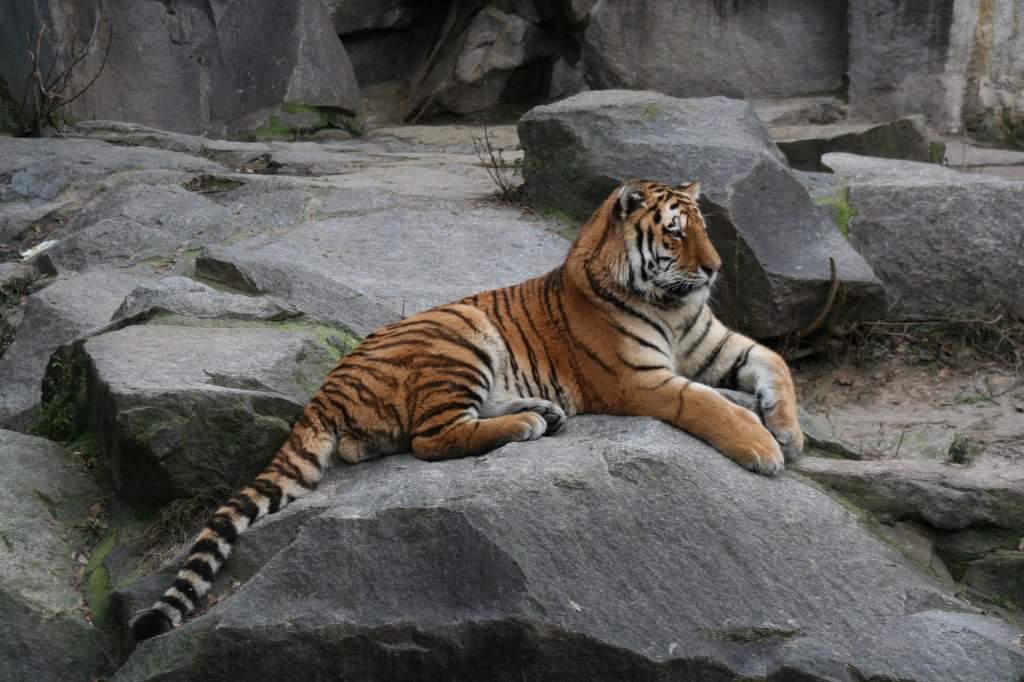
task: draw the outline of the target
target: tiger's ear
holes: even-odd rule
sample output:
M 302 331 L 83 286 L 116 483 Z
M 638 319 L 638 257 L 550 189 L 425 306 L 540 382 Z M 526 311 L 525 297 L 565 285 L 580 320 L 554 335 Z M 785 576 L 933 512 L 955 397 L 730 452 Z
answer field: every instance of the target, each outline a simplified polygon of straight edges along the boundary
M 686 186 L 680 186 L 682 193 L 696 201 L 699 197 L 701 193 L 701 182 L 697 180 Z
M 643 189 L 638 185 L 627 183 L 620 190 L 617 205 L 617 215 L 620 220 L 625 218 L 630 214 L 639 208 L 647 206 Z

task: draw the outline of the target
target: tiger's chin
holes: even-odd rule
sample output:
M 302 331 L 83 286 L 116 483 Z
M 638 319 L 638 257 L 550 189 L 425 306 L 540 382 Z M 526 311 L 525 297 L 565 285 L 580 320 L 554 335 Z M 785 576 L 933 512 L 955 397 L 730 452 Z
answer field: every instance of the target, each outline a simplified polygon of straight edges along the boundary
M 712 282 L 708 280 L 700 282 L 694 282 L 682 280 L 676 280 L 666 283 L 656 283 L 657 291 L 657 298 L 664 303 L 672 302 L 679 306 L 704 303 L 709 296 Z

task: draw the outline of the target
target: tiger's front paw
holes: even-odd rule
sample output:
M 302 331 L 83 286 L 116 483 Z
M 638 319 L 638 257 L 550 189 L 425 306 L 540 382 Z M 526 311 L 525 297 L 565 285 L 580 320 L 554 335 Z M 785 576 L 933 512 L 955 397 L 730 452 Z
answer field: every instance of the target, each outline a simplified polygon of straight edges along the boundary
M 785 461 L 779 444 L 771 432 L 763 426 L 757 416 L 744 408 L 736 407 L 731 419 L 732 425 L 731 433 L 716 444 L 722 452 L 748 470 L 767 475 L 774 475 L 784 469 Z
M 804 436 L 797 415 L 795 400 L 791 399 L 784 399 L 776 401 L 770 400 L 763 396 L 759 396 L 759 409 L 764 419 L 765 425 L 781 448 L 786 461 L 793 461 L 799 457 L 804 447 Z

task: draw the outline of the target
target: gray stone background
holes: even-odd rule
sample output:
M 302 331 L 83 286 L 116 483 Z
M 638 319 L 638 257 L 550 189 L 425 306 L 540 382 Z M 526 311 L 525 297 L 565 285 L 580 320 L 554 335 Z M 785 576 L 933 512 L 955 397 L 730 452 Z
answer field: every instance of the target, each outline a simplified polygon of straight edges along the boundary
M 754 336 L 781 339 L 816 319 L 831 288 L 830 257 L 849 300 L 848 321 L 1024 315 L 1024 152 L 984 145 L 1011 142 L 1024 128 L 1024 12 L 1015 0 L 534 1 L 296 0 L 0 2 L 0 130 L 22 130 L 27 36 L 46 26 L 42 68 L 60 70 L 68 57 L 57 45 L 92 45 L 68 92 L 102 74 L 64 113 L 59 136 L 0 138 L 0 680 L 296 679 L 1010 680 L 1024 677 L 1020 608 L 1024 603 L 1024 467 L 1019 459 L 983 459 L 965 468 L 908 443 L 899 459 L 871 461 L 806 412 L 809 455 L 775 480 L 747 474 L 695 439 L 652 420 L 580 416 L 557 438 L 508 446 L 482 458 L 426 465 L 404 455 L 332 471 L 318 491 L 245 534 L 204 611 L 175 631 L 134 649 L 125 624 L 166 588 L 186 537 L 173 511 L 214 499 L 264 467 L 293 418 L 335 360 L 376 327 L 448 300 L 543 273 L 562 261 L 572 231 L 615 184 L 633 176 L 675 182 L 701 178 L 711 235 L 725 262 L 715 310 L 730 324 Z M 498 203 L 481 144 L 501 151 L 505 176 L 524 193 L 520 205 Z M 996 427 L 1011 445 L 1024 443 L 1019 417 Z M 1024 387 L 1020 373 L 1007 370 L 997 398 Z M 921 440 L 930 445 L 949 435 L 927 425 Z M 153 550 L 153 533 L 170 537 L 170 549 Z

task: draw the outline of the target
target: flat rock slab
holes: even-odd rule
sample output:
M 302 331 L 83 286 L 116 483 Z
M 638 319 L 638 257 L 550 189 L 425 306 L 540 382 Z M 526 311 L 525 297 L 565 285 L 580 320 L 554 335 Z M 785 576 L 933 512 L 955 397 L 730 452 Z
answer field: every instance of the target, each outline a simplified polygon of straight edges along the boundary
M 540 275 L 562 263 L 569 244 L 552 230 L 552 224 L 541 220 L 525 220 L 506 211 L 482 207 L 464 210 L 442 202 L 424 203 L 404 201 L 401 205 L 309 222 L 272 235 L 260 235 L 229 246 L 209 247 L 197 261 L 197 274 L 254 293 L 261 293 L 320 319 L 346 327 L 361 337 L 407 315 L 459 298 Z
M 930 160 L 929 140 L 923 116 L 911 116 L 880 124 L 857 124 L 843 123 L 824 125 L 777 126 L 769 129 L 773 139 L 792 167 L 804 171 L 828 172 L 828 168 L 821 162 L 821 156 L 831 152 L 844 152 L 868 156 L 926 162 Z
M 553 207 L 585 220 L 614 187 L 631 177 L 677 183 L 701 179 L 704 193 L 702 205 L 711 238 L 724 262 L 714 298 L 716 311 L 725 323 L 759 337 L 780 336 L 805 327 L 817 317 L 826 302 L 830 286 L 829 257 L 836 259 L 837 277 L 845 283 L 849 305 L 859 302 L 853 314 L 860 319 L 878 319 L 885 313 L 884 292 L 865 261 L 848 245 L 836 227 L 813 202 L 768 135 L 748 103 L 724 98 L 677 99 L 650 92 L 607 91 L 586 93 L 529 111 L 519 122 L 519 135 L 526 154 L 523 165 L 526 195 L 539 207 Z
M 114 680 L 236 679 L 251 674 L 251 651 L 260 650 L 261 677 L 373 679 L 748 679 L 824 679 L 1017 680 L 1024 665 L 1016 628 L 976 612 L 912 566 L 903 555 L 866 531 L 857 518 L 822 492 L 784 476 L 771 479 L 748 473 L 698 441 L 654 420 L 578 416 L 555 438 L 510 445 L 486 456 L 430 465 L 404 455 L 332 472 L 317 491 L 244 535 L 221 580 L 244 580 L 243 587 L 202 616 L 137 648 Z M 149 604 L 164 588 L 165 576 L 120 593 L 128 609 Z
M 224 172 L 224 167 L 209 159 L 175 151 L 134 147 L 115 146 L 99 140 L 79 139 L 39 139 L 0 137 L 0 228 L 0 241 L 14 240 L 36 221 L 71 204 L 94 191 L 108 177 L 117 174 L 130 174 L 153 170 L 200 172 Z
M 255 327 L 218 328 L 155 324 L 128 327 L 88 339 L 77 350 L 84 363 L 89 409 L 88 420 L 100 443 L 116 488 L 125 499 L 137 504 L 158 505 L 179 497 L 190 497 L 215 485 L 232 485 L 259 472 L 286 437 L 292 420 L 329 371 L 335 359 L 314 336 L 292 330 Z
M 849 184 L 849 205 L 853 212 L 849 221 L 850 242 L 872 266 L 893 300 L 890 317 L 937 317 L 946 318 L 1005 315 L 1024 318 L 1024 254 L 1021 217 L 1024 212 L 1024 182 L 958 172 L 941 166 L 836 153 L 823 156 L 823 162 Z
M 965 468 L 937 462 L 920 460 L 848 461 L 808 457 L 793 465 L 796 470 L 848 497 L 858 505 L 886 519 L 898 521 L 908 519 L 923 521 L 941 529 L 961 529 L 974 525 L 987 525 L 1024 531 L 1024 468 L 1016 467 L 989 470 L 979 467 Z
M 73 589 L 74 574 L 80 566 L 71 556 L 86 540 L 74 525 L 88 520 L 90 504 L 100 497 L 100 490 L 87 478 L 79 474 L 72 455 L 62 447 L 41 438 L 0 430 L 0 563 L 4 567 L 0 574 L 0 680 L 88 680 L 106 660 L 105 651 L 109 648 L 105 636 L 87 621 L 78 606 L 83 595 Z
M 122 272 L 95 270 L 85 274 L 62 277 L 29 298 L 24 317 L 14 341 L 0 360 L 0 427 L 24 430 L 40 400 L 41 384 L 51 355 L 58 347 L 108 323 L 124 300 L 126 295 L 138 286 L 154 280 L 141 275 Z

